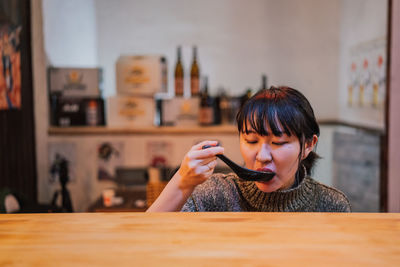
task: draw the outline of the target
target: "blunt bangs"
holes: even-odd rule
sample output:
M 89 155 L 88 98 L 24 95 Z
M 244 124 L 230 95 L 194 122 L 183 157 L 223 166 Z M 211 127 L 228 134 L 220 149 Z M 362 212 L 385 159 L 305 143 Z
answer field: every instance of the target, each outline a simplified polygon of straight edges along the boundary
M 293 134 L 300 137 L 301 133 L 299 127 L 296 122 L 299 118 L 292 112 L 296 111 L 290 111 L 290 106 L 279 105 L 278 103 L 262 99 L 258 99 L 244 108 L 239 116 L 239 121 L 243 123 L 238 124 L 238 128 L 239 132 L 248 134 L 253 131 L 262 136 L 269 136 L 271 133 L 276 136 L 281 136 L 285 134 L 289 136 Z
M 239 132 L 248 134 L 253 131 L 262 136 L 267 136 L 271 134 L 278 136 L 285 134 L 289 136 L 293 135 L 297 136 L 299 140 L 312 138 L 313 134 L 319 135 L 319 128 L 317 124 L 317 134 L 315 131 L 315 125 L 308 125 L 306 115 L 301 112 L 305 110 L 301 102 L 295 97 L 288 96 L 295 92 L 272 87 L 272 89 L 260 91 L 244 104 L 244 105 L 237 115 L 238 128 Z

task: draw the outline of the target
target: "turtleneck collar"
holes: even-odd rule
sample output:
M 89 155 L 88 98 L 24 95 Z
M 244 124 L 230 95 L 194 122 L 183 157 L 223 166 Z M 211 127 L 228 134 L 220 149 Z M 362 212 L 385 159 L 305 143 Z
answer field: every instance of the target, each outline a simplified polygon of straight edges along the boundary
M 305 206 L 310 206 L 314 197 L 313 190 L 310 177 L 305 177 L 296 187 L 285 190 L 268 193 L 261 191 L 254 182 L 244 181 L 237 179 L 237 185 L 240 193 L 248 207 L 246 208 L 250 211 L 280 212 L 304 210 Z

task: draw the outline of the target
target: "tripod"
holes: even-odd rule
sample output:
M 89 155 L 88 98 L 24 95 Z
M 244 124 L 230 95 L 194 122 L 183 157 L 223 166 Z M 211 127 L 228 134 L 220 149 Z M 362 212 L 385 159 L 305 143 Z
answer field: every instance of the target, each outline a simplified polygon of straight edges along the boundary
M 62 208 L 62 212 L 73 212 L 72 202 L 71 201 L 70 194 L 66 186 L 69 180 L 69 174 L 68 161 L 63 157 L 57 154 L 56 157 L 55 163 L 53 164 L 51 172 L 54 173 L 54 172 L 58 172 L 60 182 L 61 186 L 61 192 L 58 190 L 54 193 L 52 201 L 52 205 L 56 206 L 57 200 L 60 194 L 61 193 L 62 205 L 61 210 Z

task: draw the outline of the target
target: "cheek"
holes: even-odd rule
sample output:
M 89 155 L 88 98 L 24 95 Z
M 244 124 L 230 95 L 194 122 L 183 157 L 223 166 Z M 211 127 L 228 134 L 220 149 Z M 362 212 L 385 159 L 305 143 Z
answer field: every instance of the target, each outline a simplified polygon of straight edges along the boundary
M 292 146 L 294 147 L 289 147 L 289 148 L 281 152 L 282 158 L 283 158 L 287 160 L 297 160 L 299 156 L 300 150 L 296 147 Z
M 247 166 L 248 166 L 248 164 L 253 162 L 255 158 L 255 153 L 245 145 L 243 144 L 241 144 L 240 147 L 240 151 L 243 158 Z
M 300 148 L 296 146 L 293 146 L 283 151 L 278 155 L 277 156 L 276 161 L 279 162 L 280 166 L 285 167 L 285 168 L 287 171 L 291 171 L 294 169 L 298 170 L 297 169 L 298 162 L 299 158 Z
M 281 167 L 285 166 L 289 167 L 295 165 L 297 166 L 296 163 L 298 160 L 299 153 L 300 151 L 299 147 L 294 145 L 295 146 L 290 146 L 283 148 L 278 151 L 274 151 L 273 155 L 275 164 L 280 165 Z

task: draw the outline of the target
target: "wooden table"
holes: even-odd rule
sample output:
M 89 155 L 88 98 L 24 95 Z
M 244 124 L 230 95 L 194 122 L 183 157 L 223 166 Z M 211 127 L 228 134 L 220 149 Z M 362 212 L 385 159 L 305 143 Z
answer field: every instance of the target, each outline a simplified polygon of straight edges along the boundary
M 109 213 L 77 213 L 75 214 L 28 214 L 0 215 L 0 266 L 120 266 L 288 266 L 400 266 L 400 214 L 374 214 L 370 213 L 338 214 L 306 213 Z

